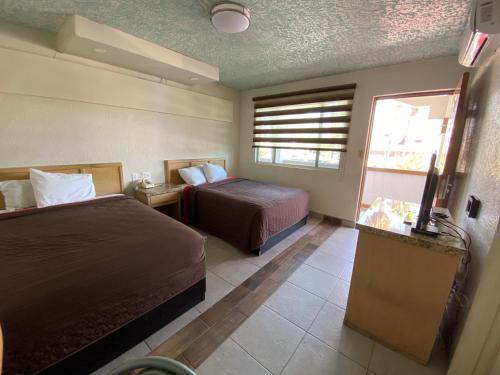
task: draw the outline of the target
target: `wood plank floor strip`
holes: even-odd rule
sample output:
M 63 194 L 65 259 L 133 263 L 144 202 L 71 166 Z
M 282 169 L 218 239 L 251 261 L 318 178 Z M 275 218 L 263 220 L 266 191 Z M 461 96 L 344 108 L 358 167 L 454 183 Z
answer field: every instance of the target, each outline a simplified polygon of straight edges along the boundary
M 277 270 L 279 266 L 271 261 L 251 276 L 246 280 L 244 281 L 242 285 L 253 291 L 257 289 L 261 284 L 264 281 Z
M 280 284 L 284 283 L 288 279 L 290 275 L 294 273 L 303 263 L 299 260 L 295 259 L 293 255 L 283 260 L 280 266 L 269 278 Z
M 205 323 L 200 318 L 196 318 L 163 343 L 160 346 L 150 353 L 150 355 L 174 358 L 178 357 L 187 347 L 206 331 L 208 331 L 209 326 Z
M 226 340 L 243 322 L 247 317 L 239 311 L 236 311 L 213 326 L 189 346 L 182 354 L 195 369 Z
M 219 301 L 198 317 L 203 320 L 208 326 L 212 326 L 225 318 L 228 314 L 232 312 L 235 308 L 251 291 L 242 284 L 234 289 Z
M 339 226 L 338 222 L 326 218 L 273 259 L 209 309 L 159 346 L 149 355 L 157 355 L 170 357 L 176 359 L 192 368 L 196 368 L 202 363 L 250 316 L 274 293 Z
M 301 262 L 302 263 L 306 261 L 308 257 L 314 253 L 314 252 L 318 247 L 317 245 L 310 243 L 308 243 L 303 249 L 302 251 L 294 255 L 293 258 Z
M 238 310 L 248 317 L 250 317 L 282 284 L 275 281 L 269 278 L 264 280 L 260 285 L 254 292 L 249 294 L 237 307 Z
M 195 369 L 191 363 L 182 355 L 182 354 L 178 356 L 174 359 L 177 360 L 179 362 L 180 362 L 187 366 L 193 370 Z

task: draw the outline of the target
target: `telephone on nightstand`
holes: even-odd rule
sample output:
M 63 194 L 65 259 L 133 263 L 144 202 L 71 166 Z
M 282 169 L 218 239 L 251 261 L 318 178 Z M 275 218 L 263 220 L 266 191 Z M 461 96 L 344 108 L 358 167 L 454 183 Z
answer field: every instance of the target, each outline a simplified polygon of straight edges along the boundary
M 155 187 L 156 185 L 147 179 L 143 179 L 137 186 L 140 188 L 147 189 Z

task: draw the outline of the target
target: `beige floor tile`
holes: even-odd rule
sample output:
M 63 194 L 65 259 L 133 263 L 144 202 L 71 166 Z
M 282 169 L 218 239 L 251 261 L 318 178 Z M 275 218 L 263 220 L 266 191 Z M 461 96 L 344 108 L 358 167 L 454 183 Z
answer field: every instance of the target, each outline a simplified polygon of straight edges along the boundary
M 443 352 L 439 350 L 434 352 L 430 362 L 427 366 L 423 366 L 401 354 L 395 352 L 378 343 L 375 343 L 373 354 L 370 363 L 369 368 L 375 375 L 398 375 L 402 374 L 407 375 L 445 375 L 447 366 L 445 356 Z
M 189 323 L 200 315 L 200 312 L 196 308 L 192 308 L 182 315 L 167 325 L 156 332 L 145 340 L 146 343 L 152 351 L 156 348 L 170 337 Z
M 290 282 L 322 298 L 326 299 L 332 292 L 337 282 L 338 278 L 327 273 L 305 264 L 304 264 L 287 280 Z
M 243 256 L 242 252 L 232 246 L 217 238 L 212 236 L 208 236 L 205 248 L 206 250 L 206 263 L 207 269 L 211 270 L 217 265 L 222 263 L 227 260 L 232 259 L 241 259 Z
M 225 280 L 234 286 L 238 286 L 249 277 L 259 270 L 259 267 L 251 263 L 245 259 L 228 259 L 217 265 L 210 270 L 215 274 L 221 278 Z
M 329 241 L 334 241 L 343 242 L 350 245 L 354 244 L 355 245 L 357 241 L 359 233 L 359 230 L 352 228 L 344 227 L 340 227 L 326 240 Z
M 275 375 L 279 374 L 296 349 L 305 333 L 304 331 L 268 308 L 264 306 L 258 309 L 248 320 L 233 333 L 232 338 L 247 352 L 260 363 Z
M 286 241 L 291 241 L 295 242 L 296 241 L 301 237 L 309 230 L 304 227 L 299 228 L 299 229 L 292 233 L 283 240 Z
M 319 247 L 306 261 L 305 263 L 311 266 L 328 273 L 332 275 L 341 278 L 345 273 L 345 268 L 351 266 L 351 262 L 320 249 Z
M 353 263 L 355 256 L 356 246 L 342 241 L 337 241 L 327 240 L 320 246 L 319 251 L 323 251 Z
M 348 297 L 350 285 L 350 283 L 344 280 L 339 279 L 335 285 L 332 292 L 328 297 L 328 301 L 344 309 L 346 308 L 347 304 Z
M 345 267 L 341 276 L 341 279 L 350 283 L 352 276 L 354 263 L 347 263 Z
M 129 360 L 145 357 L 150 351 L 148 347 L 145 342 L 141 342 L 115 359 L 99 369 L 90 375 L 108 375 L 110 371 L 116 368 L 120 365 Z
M 271 373 L 267 370 L 247 353 L 238 345 L 233 340 L 228 339 L 205 361 L 202 364 L 196 371 L 198 375 L 270 375 Z
M 309 328 L 324 304 L 326 302 L 317 296 L 302 289 L 286 281 L 264 304 L 283 317 L 305 330 Z
M 369 362 L 373 348 L 374 342 L 369 338 L 359 333 L 344 325 L 343 322 L 345 311 L 330 303 L 326 303 L 318 315 L 308 332 L 318 338 L 322 341 L 351 359 L 355 361 L 364 367 L 368 367 Z
M 289 246 L 288 242 L 281 241 L 270 249 L 263 253 L 262 255 L 258 256 L 251 254 L 245 259 L 258 267 L 262 267 L 272 260 L 275 257 L 281 253 Z
M 315 375 L 365 375 L 366 369 L 325 344 L 313 336 L 306 334 L 293 356 L 284 369 L 281 375 L 304 375 L 308 374 Z
M 199 311 L 203 312 L 205 311 L 221 299 L 235 287 L 229 283 L 215 274 L 207 270 L 206 279 L 207 287 L 205 295 L 205 300 L 194 307 Z

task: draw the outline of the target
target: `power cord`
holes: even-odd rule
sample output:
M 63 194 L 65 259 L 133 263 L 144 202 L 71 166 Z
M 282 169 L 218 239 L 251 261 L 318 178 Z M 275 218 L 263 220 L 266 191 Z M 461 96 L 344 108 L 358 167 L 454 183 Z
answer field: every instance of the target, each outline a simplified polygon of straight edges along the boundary
M 470 248 L 472 241 L 470 234 L 465 230 L 461 227 L 455 224 L 450 221 L 445 219 L 444 221 L 450 225 L 459 229 L 466 235 L 469 241 L 469 243 L 467 249 L 471 249 Z
M 459 317 L 460 311 L 470 305 L 470 301 L 464 292 L 465 285 L 468 275 L 470 266 L 471 258 L 470 248 L 472 243 L 471 237 L 467 231 L 448 220 L 446 215 L 432 215 L 432 219 L 447 229 L 447 231 L 443 230 L 439 234 L 443 236 L 448 236 L 461 241 L 465 247 L 466 253 L 462 259 L 463 271 L 458 273 L 456 278 L 453 283 L 449 298 L 450 304 L 454 299 L 458 307 L 453 309 L 454 313 L 450 311 L 447 304 L 445 310 L 445 314 L 450 320 L 451 327 L 455 327 L 456 327 Z M 450 328 L 443 332 L 447 335 L 446 339 L 450 342 L 453 328 Z
M 464 246 L 468 252 L 472 243 L 472 241 L 471 237 L 467 231 L 455 224 L 445 219 L 440 219 L 440 218 L 433 215 L 432 218 L 434 220 L 451 230 L 455 232 L 464 245 Z M 461 230 L 466 235 L 466 239 L 463 238 L 462 234 L 455 229 L 456 228 L 457 228 Z

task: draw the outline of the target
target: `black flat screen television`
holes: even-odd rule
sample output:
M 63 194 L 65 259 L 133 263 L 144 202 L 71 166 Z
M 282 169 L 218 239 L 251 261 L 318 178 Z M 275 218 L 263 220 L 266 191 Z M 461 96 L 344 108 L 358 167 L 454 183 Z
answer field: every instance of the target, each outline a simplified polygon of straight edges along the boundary
M 419 212 L 416 224 L 412 229 L 412 232 L 433 236 L 437 236 L 438 232 L 437 227 L 429 225 L 434 198 L 436 192 L 439 176 L 438 170 L 435 166 L 436 158 L 436 154 L 432 154 L 430 164 L 427 176 Z

